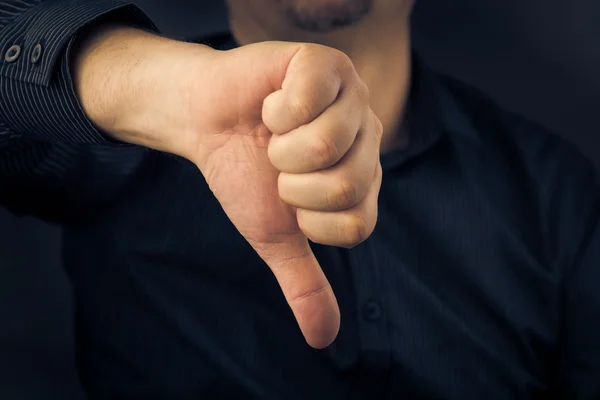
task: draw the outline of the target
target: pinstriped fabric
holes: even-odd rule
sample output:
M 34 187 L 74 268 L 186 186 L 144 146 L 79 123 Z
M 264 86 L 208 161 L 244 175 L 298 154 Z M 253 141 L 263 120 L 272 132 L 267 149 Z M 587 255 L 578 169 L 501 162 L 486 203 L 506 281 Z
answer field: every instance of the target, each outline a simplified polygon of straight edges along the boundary
M 128 152 L 113 152 L 92 146 L 81 146 L 96 144 L 115 146 L 99 132 L 86 117 L 75 94 L 69 69 L 69 51 L 79 29 L 100 17 L 114 12 L 116 18 L 153 30 L 157 29 L 140 9 L 126 1 L 108 0 L 87 1 L 83 0 L 9 0 L 0 2 L 0 131 L 0 183 L 13 182 L 21 178 L 19 185 L 25 184 L 28 178 L 48 178 L 59 183 L 75 165 L 82 152 L 88 153 L 89 157 L 108 159 L 114 168 L 125 174 L 132 170 L 131 160 L 124 157 Z M 20 45 L 21 51 L 18 59 L 11 63 L 4 61 L 4 55 L 11 45 Z M 32 50 L 38 44 L 42 45 L 42 55 L 37 63 L 31 62 Z M 0 192 L 0 203 L 4 199 Z
M 76 31 L 91 21 L 111 11 L 120 9 L 121 13 L 128 12 L 130 19 L 136 23 L 144 23 L 152 28 L 150 21 L 133 5 L 113 0 L 86 2 L 81 0 L 76 2 L 70 1 L 47 1 L 27 9 L 20 15 L 15 16 L 11 13 L 12 18 L 0 17 L 2 21 L 11 20 L 8 25 L 0 26 L 0 45 L 5 53 L 11 45 L 21 45 L 22 53 L 15 63 L 3 62 L 0 66 L 0 118 L 9 129 L 14 133 L 46 139 L 68 142 L 91 143 L 102 143 L 106 141 L 87 119 L 80 107 L 73 89 L 69 69 L 68 51 L 73 41 Z M 31 52 L 37 43 L 42 44 L 43 51 L 41 60 L 35 64 L 30 61 Z M 1 2 L 5 5 L 12 2 Z
M 8 23 L 28 9 L 35 5 L 39 4 L 42 0 L 18 0 L 14 1 L 6 1 L 0 2 L 0 27 L 5 27 Z
M 130 19 L 145 20 L 143 14 L 134 7 L 125 2 L 118 2 L 114 0 L 80 1 L 76 2 L 54 1 L 46 2 L 26 11 L 9 25 L 4 28 L 1 35 L 4 49 L 13 44 L 21 44 L 24 53 L 17 62 L 0 66 L 0 73 L 10 76 L 22 81 L 47 84 L 51 77 L 50 71 L 54 68 L 57 58 L 61 55 L 67 42 L 71 41 L 77 30 L 91 21 L 118 9 L 120 15 L 129 13 Z M 30 57 L 34 47 L 39 43 L 43 44 L 45 53 L 37 65 L 31 64 Z M 53 7 L 44 7 L 48 3 Z

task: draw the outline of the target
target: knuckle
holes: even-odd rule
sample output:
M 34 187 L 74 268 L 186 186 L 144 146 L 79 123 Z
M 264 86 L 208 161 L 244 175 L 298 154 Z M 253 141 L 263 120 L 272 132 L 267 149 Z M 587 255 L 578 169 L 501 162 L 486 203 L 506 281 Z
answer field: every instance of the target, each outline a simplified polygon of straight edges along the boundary
M 288 301 L 292 303 L 298 303 L 304 301 L 308 299 L 313 298 L 330 289 L 329 283 L 325 281 L 321 283 L 314 287 L 309 288 L 303 291 L 297 290 L 289 296 Z
M 329 166 L 339 158 L 339 150 L 334 141 L 327 137 L 322 136 L 318 136 L 312 143 L 309 148 L 309 158 L 312 163 L 314 168 L 325 168 Z
M 310 103 L 304 99 L 297 98 L 293 100 L 290 104 L 289 108 L 290 114 L 298 120 L 298 124 L 306 124 L 312 120 L 313 112 L 313 108 Z
M 383 175 L 382 166 L 380 160 L 378 160 L 376 168 L 375 183 L 379 188 L 381 187 Z
M 375 113 L 372 112 L 373 126 L 374 133 L 377 138 L 381 138 L 383 136 L 383 132 L 384 130 L 383 125 L 381 121 L 375 114 Z
M 334 63 L 339 71 L 343 72 L 347 72 L 354 71 L 354 65 L 351 59 L 348 55 L 343 52 L 338 50 L 333 50 L 333 59 Z
M 328 57 L 330 67 L 338 76 L 342 80 L 346 77 L 351 76 L 355 69 L 353 63 L 351 59 L 348 55 L 341 51 L 336 49 L 328 49 L 329 51 L 327 55 Z
M 323 48 L 323 46 L 315 43 L 305 42 L 300 45 L 299 51 L 303 56 L 308 57 L 309 57 L 313 55 L 318 55 L 318 54 Z
M 370 235 L 372 233 L 373 229 L 363 216 L 359 215 L 350 215 L 342 226 L 340 238 L 342 242 L 342 247 L 350 249 L 365 241 Z
M 370 98 L 370 90 L 367 84 L 362 81 L 362 80 L 357 83 L 355 91 L 358 98 L 361 102 L 368 102 Z
M 347 179 L 342 179 L 335 188 L 332 194 L 328 197 L 330 202 L 329 206 L 339 210 L 346 209 L 356 204 L 358 195 L 356 186 L 353 182 Z

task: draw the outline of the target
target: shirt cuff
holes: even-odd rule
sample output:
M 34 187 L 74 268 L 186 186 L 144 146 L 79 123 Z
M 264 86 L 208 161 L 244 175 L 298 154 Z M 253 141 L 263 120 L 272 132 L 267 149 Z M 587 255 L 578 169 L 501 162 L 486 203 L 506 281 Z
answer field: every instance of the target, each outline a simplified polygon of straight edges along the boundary
M 12 132 L 20 135 L 48 141 L 57 141 L 77 143 L 116 143 L 107 137 L 94 126 L 84 113 L 75 92 L 70 72 L 69 52 L 79 30 L 100 18 L 104 21 L 114 20 L 148 30 L 157 32 L 157 28 L 139 7 L 126 1 L 110 0 L 91 1 L 83 0 L 44 1 L 19 15 L 0 31 L 0 48 L 2 49 L 0 65 L 0 108 L 1 116 Z

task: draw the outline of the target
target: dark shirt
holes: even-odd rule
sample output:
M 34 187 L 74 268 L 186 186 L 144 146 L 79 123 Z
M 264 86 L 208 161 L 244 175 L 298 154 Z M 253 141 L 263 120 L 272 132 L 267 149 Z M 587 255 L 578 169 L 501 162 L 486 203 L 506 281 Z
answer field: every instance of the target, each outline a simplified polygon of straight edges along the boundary
M 64 256 L 75 298 L 79 373 L 90 398 L 173 399 L 211 398 L 308 399 L 524 399 L 548 396 L 569 399 L 600 399 L 600 189 L 593 167 L 572 147 L 539 126 L 501 109 L 475 90 L 433 72 L 416 60 L 409 104 L 411 141 L 407 149 L 382 155 L 384 177 L 379 200 L 379 222 L 371 238 L 351 250 L 316 245 L 312 246 L 337 295 L 342 317 L 340 334 L 333 344 L 320 352 L 307 346 L 271 272 L 231 224 L 195 166 L 179 157 L 108 142 L 85 118 L 73 95 L 68 72 L 69 37 L 78 26 L 117 6 L 115 2 L 94 2 L 95 6 L 72 2 L 45 2 L 13 18 L 4 17 L 0 38 L 4 51 L 16 37 L 25 42 L 24 61 L 0 66 L 2 94 L 0 124 L 5 127 L 0 166 L 0 201 L 17 213 L 33 213 L 64 225 Z M 43 29 L 51 13 L 74 13 L 79 6 L 79 25 L 65 16 L 63 23 L 74 28 L 59 41 Z M 44 62 L 29 66 L 29 49 L 36 40 L 54 44 Z M 133 7 L 118 9 L 119 17 L 146 24 L 144 17 Z M 219 49 L 234 45 L 226 36 L 208 42 Z

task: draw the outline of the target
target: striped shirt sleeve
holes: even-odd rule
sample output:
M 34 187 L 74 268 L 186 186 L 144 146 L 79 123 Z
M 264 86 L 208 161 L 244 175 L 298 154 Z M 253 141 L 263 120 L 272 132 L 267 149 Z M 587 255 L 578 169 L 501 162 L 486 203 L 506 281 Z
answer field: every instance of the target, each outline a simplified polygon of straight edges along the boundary
M 19 213 L 31 211 L 14 203 L 15 191 L 29 197 L 38 193 L 57 193 L 62 186 L 69 185 L 68 179 L 70 171 L 79 167 L 78 163 L 82 158 L 94 154 L 90 149 L 99 145 L 116 145 L 104 137 L 85 116 L 74 91 L 69 66 L 70 51 L 78 31 L 99 19 L 116 19 L 156 32 L 156 28 L 138 7 L 126 1 L 110 0 L 0 0 L 0 203 Z M 18 195 L 24 205 L 30 200 Z M 7 200 L 9 191 L 11 201 Z M 115 157 L 115 163 L 121 162 Z
M 0 134 L 14 136 L 25 136 L 44 140 L 77 143 L 97 143 L 108 142 L 84 115 L 73 88 L 69 66 L 69 51 L 78 30 L 97 19 L 110 13 L 119 14 L 120 20 L 126 14 L 133 23 L 145 22 L 148 27 L 153 28 L 152 24 L 135 5 L 113 0 L 86 1 L 60 0 L 12 0 L 0 2 L 0 54 L 3 58 L 0 67 L 0 119 L 6 128 Z

